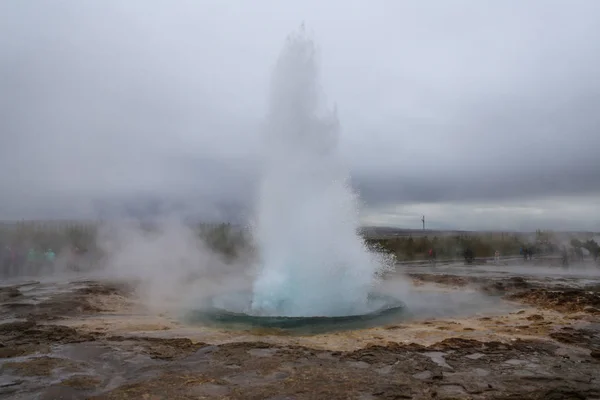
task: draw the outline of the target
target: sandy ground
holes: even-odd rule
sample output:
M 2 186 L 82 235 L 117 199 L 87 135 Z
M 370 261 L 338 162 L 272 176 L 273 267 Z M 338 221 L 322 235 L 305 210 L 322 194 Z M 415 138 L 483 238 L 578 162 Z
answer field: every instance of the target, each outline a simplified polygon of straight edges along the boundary
M 184 323 L 177 315 L 155 313 L 141 305 L 127 285 L 111 282 L 76 281 L 17 284 L 0 287 L 0 399 L 315 399 L 600 399 L 600 273 L 593 269 L 522 268 L 448 265 L 441 267 L 408 267 L 385 282 L 388 290 L 394 291 L 397 279 L 409 279 L 416 291 L 407 305 L 416 309 L 416 317 L 379 327 L 314 335 L 298 335 L 275 330 L 255 329 L 233 331 Z

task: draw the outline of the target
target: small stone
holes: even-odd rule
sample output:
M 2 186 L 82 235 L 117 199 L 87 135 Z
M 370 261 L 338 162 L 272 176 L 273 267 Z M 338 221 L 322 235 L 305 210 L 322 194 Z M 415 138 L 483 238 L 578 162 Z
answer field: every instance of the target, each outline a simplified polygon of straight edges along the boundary
M 525 364 L 528 362 L 521 360 L 515 359 L 511 359 L 506 361 L 505 360 L 504 364 L 513 365 L 520 365 Z
M 489 371 L 481 368 L 475 368 L 473 371 L 474 374 L 481 377 L 487 376 L 491 373 Z
M 425 380 L 430 379 L 433 375 L 430 371 L 425 371 L 412 375 L 414 379 Z
M 445 358 L 444 360 L 445 353 L 441 352 L 425 352 L 427 353 L 423 353 L 423 355 L 429 357 L 433 362 L 442 367 L 450 369 L 454 369 L 446 362 Z
M 485 354 L 479 353 L 474 353 L 466 356 L 465 357 L 473 360 L 477 360 L 485 356 Z
M 569 358 L 569 350 L 565 349 L 567 348 L 560 348 L 556 349 L 554 353 L 557 357 L 558 356 L 566 358 Z
M 370 364 L 367 363 L 363 361 L 350 361 L 346 363 L 351 367 L 362 369 L 366 369 L 370 367 Z
M 382 367 L 376 370 L 377 373 L 384 375 L 388 374 L 391 372 L 392 372 L 393 367 L 392 365 L 389 365 Z
M 267 348 L 265 349 L 254 349 L 248 350 L 248 353 L 253 356 L 258 357 L 270 357 L 274 355 L 277 351 L 277 349 L 271 349 Z

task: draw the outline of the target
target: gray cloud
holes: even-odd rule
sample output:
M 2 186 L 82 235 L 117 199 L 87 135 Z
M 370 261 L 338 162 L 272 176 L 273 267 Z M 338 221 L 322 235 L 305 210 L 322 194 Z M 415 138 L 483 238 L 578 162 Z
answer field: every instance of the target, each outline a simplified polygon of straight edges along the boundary
M 166 1 L 64 1 L 56 3 L 4 2 L 0 4 L 0 197 L 2 218 L 90 216 L 123 205 L 149 211 L 177 206 L 205 218 L 243 218 L 251 207 L 260 158 L 259 132 L 266 107 L 270 71 L 286 35 L 304 20 L 314 33 L 322 55 L 322 83 L 330 101 L 336 101 L 343 130 L 339 148 L 352 170 L 353 183 L 360 192 L 372 221 L 400 221 L 398 207 L 435 203 L 445 206 L 447 215 L 460 204 L 486 204 L 491 207 L 565 195 L 588 199 L 600 193 L 600 117 L 597 109 L 600 102 L 600 4 L 595 0 L 571 2 L 550 0 L 478 2 L 474 0 L 432 1 L 259 2 L 179 1 L 176 6 Z M 565 221 L 543 216 L 552 225 L 585 225 L 592 216 L 568 211 L 572 198 L 559 210 L 558 202 L 547 210 L 563 213 Z M 509 218 L 509 207 L 489 218 L 518 225 L 522 217 Z M 476 228 L 480 218 L 473 213 L 471 226 Z

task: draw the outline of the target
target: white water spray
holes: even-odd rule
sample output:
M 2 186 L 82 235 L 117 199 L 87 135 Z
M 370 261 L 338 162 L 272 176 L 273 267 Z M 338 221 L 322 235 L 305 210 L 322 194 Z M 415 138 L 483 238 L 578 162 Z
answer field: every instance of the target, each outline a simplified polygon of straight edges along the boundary
M 343 167 L 337 153 L 337 140 L 340 127 L 335 110 L 330 111 L 324 106 L 318 79 L 318 68 L 314 43 L 302 29 L 289 37 L 277 63 L 273 74 L 265 136 L 265 162 L 258 205 L 255 234 L 261 257 L 261 266 L 253 288 L 252 313 L 264 315 L 309 316 L 337 316 L 367 313 L 367 297 L 377 279 L 378 273 L 390 266 L 382 255 L 369 251 L 357 231 L 359 224 L 356 197 L 348 185 L 348 173 Z

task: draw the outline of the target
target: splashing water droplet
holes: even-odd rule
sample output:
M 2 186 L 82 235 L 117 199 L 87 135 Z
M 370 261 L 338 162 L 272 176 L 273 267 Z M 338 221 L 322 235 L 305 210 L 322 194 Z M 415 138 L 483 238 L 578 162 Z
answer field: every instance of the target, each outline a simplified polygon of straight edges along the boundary
M 254 234 L 261 256 L 258 276 L 254 283 L 250 312 L 256 315 L 307 316 L 341 316 L 368 312 L 368 296 L 381 273 L 392 266 L 392 260 L 381 254 L 369 250 L 357 231 L 359 227 L 357 197 L 348 184 L 348 174 L 337 153 L 337 143 L 340 127 L 335 108 L 332 112 L 325 107 L 319 84 L 317 53 L 314 43 L 303 28 L 289 36 L 273 73 L 265 135 L 264 165 Z

